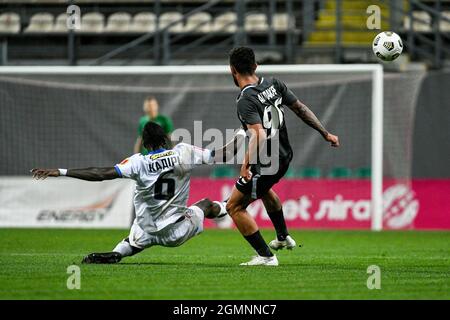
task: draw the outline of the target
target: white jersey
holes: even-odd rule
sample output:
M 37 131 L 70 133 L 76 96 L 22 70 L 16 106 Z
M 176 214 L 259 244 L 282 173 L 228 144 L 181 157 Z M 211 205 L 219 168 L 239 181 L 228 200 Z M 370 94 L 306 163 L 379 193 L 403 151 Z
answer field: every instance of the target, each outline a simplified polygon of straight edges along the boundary
M 115 166 L 117 171 L 121 177 L 131 178 L 136 181 L 136 189 L 134 199 L 134 203 L 136 214 L 136 218 L 135 222 L 144 231 L 151 234 L 159 231 L 167 226 L 176 222 L 184 214 L 182 209 L 186 208 L 189 195 L 190 179 L 190 172 L 196 166 L 203 164 L 209 164 L 213 162 L 213 155 L 211 151 L 206 149 L 202 149 L 185 143 L 180 143 L 170 150 L 162 149 L 151 152 L 147 155 L 136 154 L 126 159 Z

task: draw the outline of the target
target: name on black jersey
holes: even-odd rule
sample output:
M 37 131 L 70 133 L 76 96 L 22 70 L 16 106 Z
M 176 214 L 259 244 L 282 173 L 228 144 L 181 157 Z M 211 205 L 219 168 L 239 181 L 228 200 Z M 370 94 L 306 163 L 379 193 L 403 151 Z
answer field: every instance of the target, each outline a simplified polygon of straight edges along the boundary
M 265 103 L 268 99 L 269 100 L 278 95 L 277 91 L 276 90 L 273 85 L 271 86 L 262 92 L 257 95 L 259 100 L 261 103 Z
M 175 164 L 177 164 L 179 160 L 180 159 L 176 156 L 170 156 L 172 157 L 163 158 L 149 164 L 150 173 L 151 172 L 158 172 L 167 168 L 173 168 Z

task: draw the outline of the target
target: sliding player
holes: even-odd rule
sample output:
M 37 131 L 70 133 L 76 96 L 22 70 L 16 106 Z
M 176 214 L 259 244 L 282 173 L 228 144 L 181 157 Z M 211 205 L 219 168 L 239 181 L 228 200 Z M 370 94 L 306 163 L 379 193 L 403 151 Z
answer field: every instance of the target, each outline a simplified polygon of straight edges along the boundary
M 283 215 L 282 206 L 278 197 L 272 188 L 285 174 L 293 156 L 293 152 L 289 142 L 284 113 L 285 105 L 289 108 L 308 125 L 318 131 L 326 141 L 330 142 L 333 147 L 339 147 L 339 141 L 338 137 L 328 132 L 309 108 L 299 101 L 297 97 L 288 89 L 284 83 L 274 78 L 260 77 L 255 74 L 257 66 L 253 50 L 245 47 L 234 48 L 230 53 L 230 67 L 234 82 L 241 90 L 237 100 L 237 112 L 244 129 L 250 133 L 249 148 L 241 168 L 240 176 L 227 203 L 227 210 L 240 232 L 255 250 L 258 255 L 244 265 L 278 265 L 278 261 L 269 248 L 276 250 L 284 248 L 291 249 L 297 245 L 289 235 Z M 267 245 L 260 233 L 256 223 L 246 210 L 247 206 L 256 199 L 261 199 L 276 230 L 276 238 Z M 278 156 L 270 164 L 261 161 L 261 153 L 265 146 Z
M 155 123 L 150 122 L 145 125 L 143 132 L 143 146 L 150 151 L 148 155 L 135 154 L 113 167 L 102 168 L 68 169 L 32 169 L 33 176 L 37 179 L 44 179 L 48 177 L 66 176 L 91 181 L 99 181 L 120 178 L 130 178 L 136 181 L 136 190 L 134 198 L 136 217 L 132 226 L 129 236 L 118 244 L 111 252 L 101 253 L 91 253 L 83 259 L 82 263 L 117 263 L 124 257 L 131 256 L 149 247 L 157 245 L 169 247 L 179 246 L 196 235 L 202 232 L 204 217 L 211 219 L 227 214 L 221 202 L 204 199 L 187 208 L 190 183 L 190 172 L 195 166 L 212 163 L 234 155 L 245 138 L 245 131 L 239 130 L 232 141 L 220 149 L 213 151 L 199 148 L 182 142 L 171 149 L 163 149 L 167 142 L 167 137 L 163 129 Z

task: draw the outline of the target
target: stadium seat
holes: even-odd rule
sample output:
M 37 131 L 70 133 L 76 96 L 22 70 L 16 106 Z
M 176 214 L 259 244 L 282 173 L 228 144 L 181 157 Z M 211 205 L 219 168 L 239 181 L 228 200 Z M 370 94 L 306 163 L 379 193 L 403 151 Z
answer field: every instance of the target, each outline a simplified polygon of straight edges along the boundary
M 81 19 L 81 29 L 78 31 L 81 33 L 100 33 L 104 31 L 104 19 L 105 19 L 103 14 L 94 12 L 84 14 Z
M 17 13 L 7 12 L 9 13 L 4 13 L 0 15 L 0 33 L 5 34 L 5 33 L 10 34 L 20 33 L 20 17 Z
M 362 167 L 355 170 L 354 175 L 355 178 L 366 179 L 370 179 L 371 177 L 371 168 L 366 167 Z
M 307 168 L 303 168 L 298 171 L 297 177 L 305 179 L 316 179 L 321 178 L 322 174 L 321 175 L 321 171 L 319 168 L 309 167 L 305 167 Z
M 248 32 L 263 32 L 268 30 L 267 18 L 265 14 L 261 14 L 257 13 L 259 14 L 250 14 L 246 16 L 245 23 L 245 30 Z
M 288 30 L 289 26 L 289 22 L 288 15 L 284 13 L 280 14 L 280 13 L 273 15 L 272 24 L 275 31 L 284 31 Z M 291 19 L 294 21 L 295 23 L 295 19 Z
M 335 167 L 337 168 L 333 168 L 329 174 L 328 178 L 344 179 L 353 177 L 352 176 L 352 170 L 348 168 L 342 167 Z
M 148 12 L 142 12 L 140 13 L 139 13 L 134 16 L 129 29 L 130 32 L 135 32 L 142 33 L 151 32 L 155 31 L 156 27 L 156 18 L 155 14 Z
M 52 14 L 48 13 L 39 13 L 35 14 L 31 17 L 30 22 L 28 26 L 25 30 L 24 32 L 29 33 L 35 33 L 52 32 L 54 24 L 54 18 Z
M 182 13 L 176 12 L 167 12 L 160 15 L 159 21 L 160 25 L 160 29 L 162 29 L 166 27 L 173 22 L 181 20 L 183 17 Z M 180 22 L 170 27 L 169 26 L 169 31 L 173 33 L 179 33 L 184 32 L 184 26 L 183 21 L 180 21 Z
M 205 12 L 199 12 L 195 14 L 194 14 L 187 19 L 185 30 L 187 32 L 195 32 L 206 33 L 210 32 L 212 27 L 211 24 L 212 20 L 212 16 L 209 13 Z
M 67 26 L 67 17 L 68 17 L 67 13 L 63 13 L 61 14 L 60 14 L 56 17 L 55 22 L 53 27 L 52 32 L 59 33 L 65 33 L 68 31 Z
M 444 17 L 448 20 L 441 19 L 440 24 L 440 31 L 445 32 L 450 32 L 450 11 L 444 11 L 441 13 L 442 17 Z
M 211 173 L 210 177 L 213 178 L 232 178 L 237 177 L 237 173 L 236 171 L 233 167 L 225 165 L 223 166 L 216 166 Z
M 217 16 L 214 20 L 213 27 L 213 31 L 218 32 L 220 32 L 233 33 L 237 31 L 237 17 L 235 13 L 233 12 L 228 12 Z
M 119 33 L 128 32 L 130 27 L 131 21 L 131 16 L 129 13 L 123 12 L 118 12 L 111 14 L 108 18 L 106 28 L 105 26 L 104 32 L 117 33 L 115 32 Z
M 413 14 L 413 19 L 412 28 L 414 31 L 423 32 L 430 32 L 431 30 L 431 25 L 432 21 L 430 16 L 427 12 L 421 11 L 414 11 Z M 411 24 L 409 16 L 406 16 L 404 20 L 404 27 L 407 31 L 411 29 Z

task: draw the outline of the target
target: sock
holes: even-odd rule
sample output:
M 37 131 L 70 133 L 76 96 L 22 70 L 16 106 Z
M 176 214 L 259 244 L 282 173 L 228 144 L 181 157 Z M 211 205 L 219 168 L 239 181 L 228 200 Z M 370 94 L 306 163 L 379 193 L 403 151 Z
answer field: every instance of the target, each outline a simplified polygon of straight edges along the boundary
M 224 202 L 217 201 L 213 201 L 213 203 L 217 204 L 220 208 L 220 212 L 216 215 L 217 218 L 221 218 L 227 215 L 227 212 L 225 207 L 226 203 Z
M 117 252 L 121 254 L 123 256 L 121 257 L 131 256 L 141 251 L 142 251 L 142 249 L 131 246 L 128 238 L 126 238 L 116 245 L 116 246 L 113 250 L 113 252 Z
M 266 243 L 258 230 L 256 232 L 248 236 L 244 236 L 244 237 L 260 256 L 269 257 L 273 256 L 273 255 Z
M 274 212 L 268 212 L 268 215 L 272 222 L 275 228 L 277 236 L 278 241 L 284 241 L 289 233 L 288 233 L 282 209 L 279 210 Z

